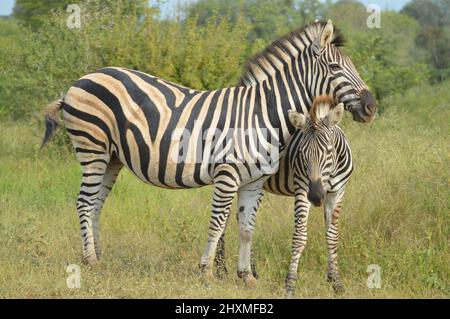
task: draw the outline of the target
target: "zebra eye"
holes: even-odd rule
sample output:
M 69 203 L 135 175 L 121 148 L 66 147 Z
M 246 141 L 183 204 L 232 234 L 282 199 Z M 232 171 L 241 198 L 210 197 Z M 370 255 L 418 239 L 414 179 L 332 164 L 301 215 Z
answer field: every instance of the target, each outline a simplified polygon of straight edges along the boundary
M 330 63 L 330 69 L 335 72 L 339 71 L 340 69 L 341 71 L 341 67 L 340 65 L 336 63 L 332 63 L 331 65 Z

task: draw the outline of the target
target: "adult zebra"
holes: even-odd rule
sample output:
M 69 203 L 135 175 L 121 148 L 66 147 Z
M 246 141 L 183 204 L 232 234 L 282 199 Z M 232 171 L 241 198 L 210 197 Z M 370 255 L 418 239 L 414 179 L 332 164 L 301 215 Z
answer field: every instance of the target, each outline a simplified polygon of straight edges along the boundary
M 265 179 L 277 170 L 277 161 L 271 166 L 272 171 L 263 170 L 261 163 L 269 156 L 277 160 L 295 130 L 288 120 L 288 110 L 306 113 L 314 96 L 332 92 L 359 121 L 368 121 L 376 108 L 365 84 L 359 76 L 350 60 L 339 49 L 342 38 L 334 29 L 332 21 L 313 23 L 278 40 L 250 62 L 240 86 L 208 92 L 195 91 L 141 72 L 120 68 L 105 68 L 81 78 L 69 90 L 64 98 L 49 105 L 46 118 L 47 127 L 43 145 L 48 141 L 57 125 L 56 112 L 62 108 L 62 116 L 83 171 L 81 187 L 77 202 L 77 207 L 80 220 L 84 260 L 91 264 L 100 258 L 99 219 L 101 208 L 124 164 L 141 180 L 156 186 L 174 189 L 198 187 L 214 184 L 214 190 L 208 242 L 200 263 L 207 276 L 212 276 L 212 266 L 218 240 L 224 229 L 232 200 L 238 194 L 240 251 L 238 269 L 248 284 L 254 281 L 250 271 L 250 251 L 256 211 L 260 200 Z M 206 134 L 206 139 L 198 139 L 208 129 L 216 129 L 219 134 Z M 180 140 L 187 158 L 172 155 L 180 153 Z M 229 154 L 230 147 L 233 153 L 223 161 L 223 154 Z M 185 136 L 180 130 L 190 133 Z M 255 151 L 255 145 L 262 146 Z

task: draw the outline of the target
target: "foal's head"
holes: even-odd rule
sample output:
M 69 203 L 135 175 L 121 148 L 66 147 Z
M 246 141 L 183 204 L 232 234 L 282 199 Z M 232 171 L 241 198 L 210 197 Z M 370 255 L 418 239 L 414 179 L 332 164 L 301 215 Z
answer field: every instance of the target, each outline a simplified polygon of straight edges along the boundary
M 295 161 L 296 166 L 307 180 L 309 186 L 308 195 L 308 199 L 314 206 L 320 206 L 325 198 L 326 192 L 323 185 L 326 185 L 335 166 L 337 160 L 336 156 L 335 143 L 336 125 L 340 122 L 344 114 L 344 107 L 343 103 L 336 104 L 335 99 L 329 95 L 320 96 L 315 99 L 311 108 L 309 116 L 304 115 L 295 111 L 290 111 L 289 118 L 292 124 L 297 128 L 302 130 L 302 134 L 297 148 L 298 154 Z

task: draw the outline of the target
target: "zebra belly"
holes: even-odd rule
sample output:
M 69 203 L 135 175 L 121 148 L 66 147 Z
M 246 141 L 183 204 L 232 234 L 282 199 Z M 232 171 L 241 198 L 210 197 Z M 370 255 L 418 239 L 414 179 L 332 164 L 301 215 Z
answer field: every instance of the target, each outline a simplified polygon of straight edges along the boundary
M 150 86 L 131 71 L 108 68 L 84 77 L 74 84 L 67 93 L 63 107 L 63 118 L 75 148 L 82 146 L 95 150 L 94 157 L 100 157 L 107 163 L 114 155 L 140 179 L 147 183 L 166 188 L 194 188 L 212 184 L 215 175 L 220 173 L 215 166 L 225 167 L 222 161 L 217 162 L 211 155 L 211 150 L 204 147 L 213 142 L 202 142 L 201 134 L 210 127 L 204 125 L 204 120 L 193 120 L 192 114 L 197 114 L 197 119 L 205 117 L 208 97 L 212 96 L 201 92 L 181 91 L 186 98 L 164 99 L 160 91 L 160 86 Z M 264 174 L 258 171 L 251 162 L 251 156 L 244 156 L 246 163 L 233 159 L 224 162 L 237 170 L 239 177 L 237 183 L 245 184 L 262 177 Z M 185 130 L 189 133 L 187 138 L 176 135 Z M 239 130 L 232 137 L 236 140 L 246 141 L 245 137 L 237 140 Z M 182 150 L 178 142 L 185 142 L 189 142 Z M 227 137 L 225 128 L 220 136 Z M 151 77 L 152 82 L 157 80 Z M 85 154 L 80 157 L 86 158 Z

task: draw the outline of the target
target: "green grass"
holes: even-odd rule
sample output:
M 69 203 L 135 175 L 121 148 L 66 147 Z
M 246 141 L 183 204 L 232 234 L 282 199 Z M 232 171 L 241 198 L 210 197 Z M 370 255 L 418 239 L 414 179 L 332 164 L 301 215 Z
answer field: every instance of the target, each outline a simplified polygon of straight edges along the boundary
M 123 171 L 104 208 L 101 222 L 104 253 L 102 261 L 92 269 L 81 264 L 81 247 L 75 203 L 80 180 L 80 168 L 73 156 L 54 143 L 40 153 L 39 148 L 42 131 L 33 124 L 21 122 L 1 122 L 0 155 L 0 297 L 36 298 L 41 297 L 107 297 L 202 298 L 282 298 L 284 279 L 290 259 L 290 243 L 293 226 L 293 201 L 289 198 L 266 195 L 258 215 L 254 243 L 261 278 L 256 288 L 248 289 L 236 278 L 237 246 L 237 230 L 235 218 L 230 219 L 227 236 L 228 277 L 207 287 L 202 284 L 197 266 L 207 238 L 211 188 L 171 191 L 148 186 L 140 182 L 127 171 Z M 387 111 L 370 125 L 357 124 L 346 118 L 343 125 L 352 147 L 356 168 L 348 187 L 340 222 L 340 267 L 348 298 L 450 298 L 449 212 L 450 208 L 450 83 L 439 87 L 417 89 L 385 101 Z M 300 272 L 295 297 L 328 298 L 334 295 L 325 279 L 326 261 L 323 214 L 320 209 L 313 209 L 309 221 L 309 241 L 300 262 Z M 80 264 L 82 271 L 81 289 L 67 289 L 65 268 L 70 264 Z M 367 289 L 368 264 L 381 265 L 382 289 Z

